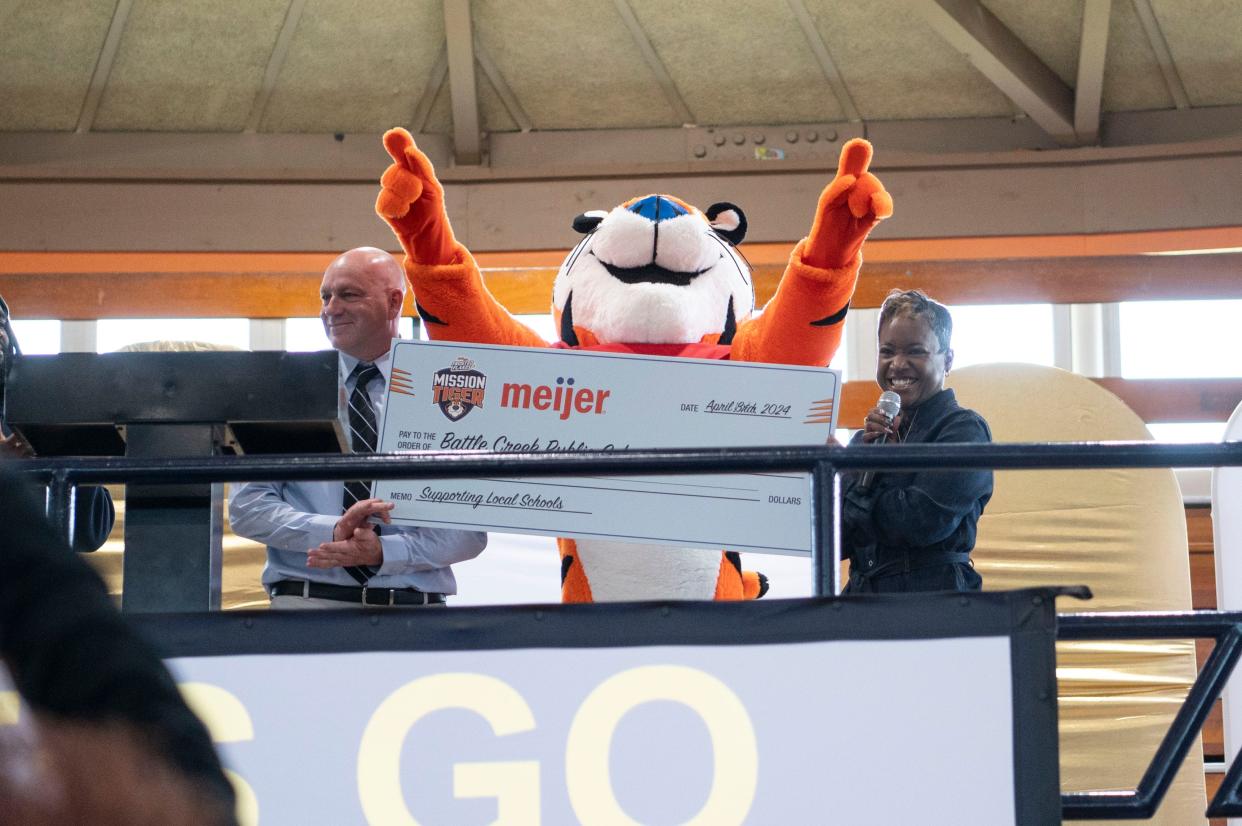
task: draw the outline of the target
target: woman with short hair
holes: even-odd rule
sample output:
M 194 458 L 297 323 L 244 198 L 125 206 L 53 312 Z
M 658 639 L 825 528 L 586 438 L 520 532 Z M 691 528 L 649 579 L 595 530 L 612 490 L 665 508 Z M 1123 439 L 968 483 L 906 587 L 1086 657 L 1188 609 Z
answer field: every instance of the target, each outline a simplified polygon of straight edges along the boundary
M 993 471 L 952 469 L 843 475 L 842 482 L 842 557 L 850 559 L 850 573 L 845 594 L 927 591 L 972 591 L 981 589 L 982 580 L 970 560 L 979 518 L 993 492 Z M 958 406 L 953 390 L 944 388 L 945 377 L 953 363 L 951 316 L 947 308 L 919 291 L 894 291 L 886 298 L 879 312 L 877 378 L 881 390 L 893 392 L 901 399 L 900 412 L 891 417 L 877 405 L 867 415 L 864 429 L 856 433 L 850 444 L 953 443 L 990 443 L 992 434 L 985 420 L 975 411 Z

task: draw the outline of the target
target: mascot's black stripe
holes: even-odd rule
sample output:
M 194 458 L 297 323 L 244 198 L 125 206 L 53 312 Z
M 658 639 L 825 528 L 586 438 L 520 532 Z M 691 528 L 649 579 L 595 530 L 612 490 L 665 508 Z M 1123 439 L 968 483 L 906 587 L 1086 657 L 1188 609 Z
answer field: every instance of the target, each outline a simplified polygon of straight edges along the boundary
M 722 333 L 718 340 L 718 344 L 724 345 L 731 344 L 737 329 L 733 298 L 730 297 L 725 321 Z
M 415 299 L 416 310 L 419 316 L 424 323 L 434 324 L 446 326 L 446 322 L 431 314 Z
M 660 221 L 660 214 L 661 198 L 656 195 L 655 210 L 655 219 L 653 223 L 653 238 L 652 259 L 653 263 L 658 257 L 658 244 Z
M 567 555 L 561 559 L 561 584 L 563 586 L 570 570 L 575 560 L 574 556 Z
M 837 312 L 819 320 L 810 322 L 810 326 L 822 327 L 834 325 L 842 321 L 846 316 L 850 306 L 848 301 L 845 306 Z
M 561 323 L 560 336 L 562 341 L 566 344 L 572 347 L 579 345 L 579 341 L 573 328 L 572 309 L 572 290 L 567 296 L 561 316 Z
M 742 572 L 740 557 L 740 553 L 735 551 L 726 551 L 725 556 L 728 561 L 737 571 L 740 575 Z

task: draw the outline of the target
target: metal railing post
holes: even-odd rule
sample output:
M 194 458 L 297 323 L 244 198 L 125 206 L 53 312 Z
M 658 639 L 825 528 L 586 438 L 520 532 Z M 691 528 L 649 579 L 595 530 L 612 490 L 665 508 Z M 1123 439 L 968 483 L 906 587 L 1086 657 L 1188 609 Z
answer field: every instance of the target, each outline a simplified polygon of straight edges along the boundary
M 839 578 L 838 529 L 840 517 L 840 504 L 836 468 L 830 460 L 819 460 L 815 464 L 811 474 L 812 490 L 812 532 L 813 593 L 817 596 L 831 596 L 835 594 Z
M 60 469 L 53 473 L 48 483 L 45 498 L 45 513 L 49 521 L 66 541 L 70 548 L 74 547 L 75 535 L 74 513 L 75 509 L 76 485 L 70 481 L 68 471 Z

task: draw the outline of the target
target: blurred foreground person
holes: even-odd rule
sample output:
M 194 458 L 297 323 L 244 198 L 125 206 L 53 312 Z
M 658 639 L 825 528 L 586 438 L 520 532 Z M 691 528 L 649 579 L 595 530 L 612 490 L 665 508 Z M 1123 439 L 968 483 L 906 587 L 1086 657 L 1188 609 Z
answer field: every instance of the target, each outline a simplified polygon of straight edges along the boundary
M 842 479 L 842 555 L 850 560 L 850 576 L 843 593 L 873 593 L 980 590 L 982 581 L 969 559 L 976 539 L 977 522 L 994 489 L 991 469 L 845 474 Z M 867 414 L 864 429 L 856 433 L 850 444 L 977 443 L 992 441 L 988 423 L 976 412 L 959 406 L 953 390 L 943 387 L 954 356 L 951 346 L 952 320 L 947 308 L 917 291 L 892 291 L 881 306 L 878 327 L 877 384 L 901 401 L 895 417 L 878 405 Z
M 113 606 L 99 577 L 51 530 L 25 483 L 0 465 L 0 822 L 26 824 L 234 824 L 234 795 L 205 728 L 184 703 L 171 676 L 152 649 L 131 630 Z M 21 701 L 15 704 L 2 676 L 6 668 Z

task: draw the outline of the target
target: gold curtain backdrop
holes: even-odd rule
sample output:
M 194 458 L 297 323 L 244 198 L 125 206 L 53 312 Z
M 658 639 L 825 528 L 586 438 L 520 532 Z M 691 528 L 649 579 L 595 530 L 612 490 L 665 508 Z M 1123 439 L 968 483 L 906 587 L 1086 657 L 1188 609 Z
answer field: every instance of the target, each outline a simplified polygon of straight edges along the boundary
M 1059 600 L 1058 611 L 1184 611 L 1192 608 L 1184 506 L 1172 469 L 1094 469 L 997 472 L 994 495 L 982 519 L 974 558 L 988 590 L 1055 584 L 1088 584 L 1095 596 L 1091 601 Z M 1066 791 L 1135 787 L 1193 681 L 1197 670 L 1193 640 L 1058 643 L 1058 670 L 1062 788 Z M 962 405 L 978 410 L 989 422 L 996 442 L 1042 442 L 1152 439 L 1142 420 L 1114 396 L 1082 376 L 1054 368 L 1023 364 L 988 364 L 953 371 L 947 379 Z M 1152 823 L 1186 826 L 1205 823 L 1206 800 L 1201 747 L 1194 747 Z

